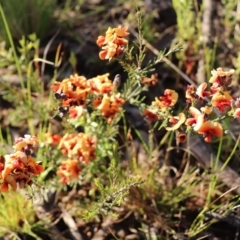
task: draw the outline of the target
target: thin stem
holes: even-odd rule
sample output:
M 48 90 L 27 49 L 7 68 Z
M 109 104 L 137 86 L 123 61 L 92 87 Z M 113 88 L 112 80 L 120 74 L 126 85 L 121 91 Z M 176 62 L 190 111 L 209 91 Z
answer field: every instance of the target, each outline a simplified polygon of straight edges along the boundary
M 235 152 L 237 148 L 240 141 L 240 135 L 239 135 L 236 142 L 234 147 L 231 153 L 227 159 L 222 166 L 220 170 L 221 172 L 224 168 L 225 170 L 225 168 L 228 164 Z
M 20 80 L 20 83 L 23 90 L 24 87 L 23 78 L 20 65 L 18 59 L 18 58 L 15 47 L 13 41 L 12 36 L 10 32 L 9 26 L 7 22 L 6 17 L 3 10 L 1 3 L 0 5 L 0 14 L 2 18 L 4 25 L 9 41 L 11 47 L 13 52 L 15 62 L 17 70 Z M 24 98 L 26 97 L 24 96 L 23 96 Z

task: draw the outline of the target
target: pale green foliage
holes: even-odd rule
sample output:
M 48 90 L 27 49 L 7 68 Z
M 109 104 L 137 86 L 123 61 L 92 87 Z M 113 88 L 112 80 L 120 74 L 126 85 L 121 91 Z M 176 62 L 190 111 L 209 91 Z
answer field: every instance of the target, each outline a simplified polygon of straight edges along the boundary
M 18 62 L 20 66 L 22 74 L 27 74 L 28 68 L 28 66 L 31 60 L 32 56 L 32 50 L 37 51 L 39 47 L 39 39 L 37 39 L 36 34 L 31 34 L 27 37 L 23 36 L 19 39 L 19 43 L 18 52 L 21 54 L 18 58 Z M 16 64 L 16 60 L 14 56 L 14 51 L 11 47 L 7 49 L 7 47 L 3 41 L 0 46 L 0 67 L 3 68 L 5 67 L 6 71 L 5 74 L 13 74 L 17 72 Z
M 98 201 L 91 204 L 87 207 L 87 210 L 83 211 L 82 216 L 87 220 L 91 219 L 95 217 L 99 214 L 106 215 L 110 214 L 111 215 L 117 217 L 111 209 L 116 205 L 120 206 L 128 195 L 129 191 L 131 187 L 135 187 L 144 183 L 140 176 L 136 176 L 134 175 L 128 176 L 126 172 L 122 172 L 112 163 L 107 172 L 108 179 L 103 179 L 109 181 L 107 186 L 104 180 L 103 182 L 100 177 L 94 179 L 94 183 L 99 190 L 100 194 Z
M 192 0 L 174 0 L 172 1 L 173 5 L 174 9 L 175 9 L 177 17 L 177 27 L 178 33 L 177 37 L 180 39 L 185 40 L 185 41 L 196 36 L 197 32 L 196 31 L 196 15 L 194 11 L 194 1 Z
M 225 29 L 223 37 L 230 42 L 234 41 L 235 40 L 239 41 L 240 39 L 239 31 L 238 34 L 234 34 L 234 37 L 237 39 L 234 39 L 232 34 L 236 29 L 236 25 L 240 23 L 238 23 L 239 14 L 237 12 L 237 5 L 240 3 L 237 1 L 233 1 L 223 0 L 221 1 L 224 7 L 223 8 L 222 17 L 223 17 L 221 22 Z
M 25 233 L 30 235 L 37 239 L 41 239 L 32 231 L 34 230 L 39 231 L 43 230 L 43 225 L 39 222 L 35 222 L 34 214 L 34 210 L 30 200 L 25 197 L 20 193 L 14 192 L 4 193 L 4 196 L 0 196 L 0 236 L 4 236 L 7 234 L 12 239 L 18 239 L 17 234 L 21 233 Z

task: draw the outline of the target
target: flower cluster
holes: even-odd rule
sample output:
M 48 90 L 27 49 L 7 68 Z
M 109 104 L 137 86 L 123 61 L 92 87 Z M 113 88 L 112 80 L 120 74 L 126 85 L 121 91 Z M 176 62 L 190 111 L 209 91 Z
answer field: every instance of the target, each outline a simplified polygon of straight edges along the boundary
M 61 182 L 69 184 L 70 182 L 73 178 L 77 179 L 81 171 L 82 165 L 88 165 L 91 160 L 95 158 L 95 150 L 96 140 L 92 139 L 91 137 L 84 133 L 80 133 L 76 135 L 74 134 L 66 134 L 61 140 L 58 146 L 59 149 L 61 149 L 62 154 L 67 156 L 68 160 L 62 161 L 57 173 L 61 178 Z
M 178 99 L 178 93 L 175 91 L 170 89 L 166 89 L 164 92 L 164 95 L 159 97 L 160 98 L 155 98 L 155 101 L 153 101 L 150 107 L 151 108 L 145 109 L 143 111 L 143 115 L 145 115 L 147 120 L 150 122 L 154 120 L 161 120 L 167 116 L 176 103 Z
M 86 113 L 86 105 L 94 107 L 102 113 L 102 115 L 106 117 L 108 122 L 119 112 L 121 108 L 124 103 L 124 99 L 120 98 L 120 94 L 116 94 L 114 90 L 115 86 L 112 81 L 108 79 L 109 74 L 105 74 L 89 79 L 84 78 L 86 77 L 75 75 L 63 80 L 62 82 L 55 82 L 51 89 L 53 89 L 55 98 L 59 100 L 61 103 L 59 110 L 62 115 L 68 113 L 70 118 L 78 118 L 82 116 Z
M 7 192 L 10 185 L 14 191 L 18 188 L 16 187 L 22 188 L 26 185 L 32 185 L 32 176 L 38 176 L 43 170 L 43 166 L 36 163 L 33 157 L 37 152 L 38 148 L 38 140 L 35 136 L 25 135 L 24 138 L 18 138 L 15 142 L 14 149 L 14 153 L 3 156 L 0 156 L 0 190 L 3 192 Z
M 223 133 L 223 128 L 218 118 L 215 117 L 214 109 L 224 116 L 232 116 L 235 118 L 240 118 L 240 99 L 234 99 L 231 95 L 229 89 L 234 72 L 233 68 L 229 71 L 223 71 L 222 67 L 217 69 L 211 72 L 212 76 L 209 81 L 211 86 L 208 91 L 208 84 L 204 82 L 196 89 L 193 84 L 188 86 L 186 92 L 186 102 L 191 105 L 188 109 L 189 117 L 188 119 L 184 113 L 179 113 L 178 116 L 171 116 L 172 107 L 173 107 L 178 99 L 178 95 L 174 90 L 166 89 L 163 96 L 155 99 L 149 109 L 145 109 L 143 113 L 149 121 L 156 120 L 162 120 L 168 117 L 168 122 L 172 125 L 166 127 L 166 130 L 171 131 L 177 131 L 177 141 L 183 142 L 186 138 L 184 135 L 186 131 L 191 130 L 199 134 L 203 135 L 206 142 L 211 142 L 213 136 L 222 137 Z M 213 115 L 216 119 L 211 119 Z
M 129 34 L 127 31 L 128 27 L 123 27 L 119 26 L 118 28 L 111 28 L 109 27 L 107 31 L 105 36 L 99 36 L 96 42 L 98 46 L 102 47 L 102 51 L 100 51 L 99 56 L 101 60 L 107 59 L 111 60 L 113 57 L 117 58 L 123 55 L 124 49 L 128 42 L 124 37 L 128 36 Z
M 185 124 L 190 127 L 196 132 L 203 135 L 206 142 L 212 142 L 212 136 L 222 137 L 223 133 L 223 129 L 222 125 L 218 121 L 218 119 L 211 119 L 211 113 L 213 113 L 213 109 L 216 109 L 219 113 L 231 116 L 233 116 L 232 112 L 237 110 L 232 107 L 235 102 L 228 89 L 231 83 L 234 72 L 233 68 L 229 71 L 225 71 L 221 68 L 217 68 L 217 70 L 212 70 L 212 76 L 209 81 L 211 85 L 209 90 L 207 90 L 208 86 L 207 83 L 202 83 L 195 91 L 195 87 L 193 85 L 189 86 L 186 92 L 186 96 L 187 102 L 192 102 L 192 106 L 189 107 L 189 113 L 193 116 L 186 120 Z M 193 105 L 200 104 L 199 110 Z

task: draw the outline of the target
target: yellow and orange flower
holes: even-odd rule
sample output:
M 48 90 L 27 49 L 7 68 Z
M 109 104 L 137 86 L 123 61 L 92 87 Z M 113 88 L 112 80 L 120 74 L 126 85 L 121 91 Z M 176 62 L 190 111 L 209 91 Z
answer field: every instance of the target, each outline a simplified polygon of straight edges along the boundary
M 203 115 L 198 109 L 194 107 L 190 107 L 189 110 L 189 111 L 193 117 L 194 118 L 188 118 L 185 123 L 187 126 L 191 126 L 196 124 L 197 122 L 198 116 Z
M 102 100 L 101 98 L 101 103 L 97 106 L 97 110 L 98 108 L 102 113 L 102 115 L 108 118 L 111 118 L 115 116 L 115 114 L 119 113 L 123 104 L 125 103 L 124 99 L 120 98 L 120 94 L 108 96 L 107 94 L 104 94 Z
M 163 102 L 164 106 L 169 107 L 173 107 L 176 103 L 178 99 L 178 93 L 175 91 L 170 89 L 166 89 L 164 92 L 164 96 L 160 97 L 160 100 Z
M 233 114 L 233 117 L 236 118 L 240 118 L 240 108 L 238 108 L 236 109 L 235 110 Z
M 0 191 L 4 192 L 8 191 L 9 185 L 11 186 L 14 191 L 16 191 L 18 186 L 21 188 L 25 187 L 26 184 L 31 185 L 33 176 L 37 176 L 44 170 L 42 166 L 36 163 L 31 154 L 35 154 L 37 150 L 38 146 L 38 141 L 35 136 L 25 135 L 25 138 L 20 138 L 16 140 L 16 144 L 14 147 L 15 151 L 13 154 L 9 154 L 4 156 L 1 156 L 0 161 Z
M 108 45 L 102 47 L 102 49 L 104 50 L 100 51 L 99 56 L 101 60 L 105 60 L 107 59 L 111 60 L 114 57 L 120 57 L 122 55 L 124 48 L 122 46 L 118 46 L 117 44 L 112 43 L 108 43 Z
M 197 109 L 193 107 L 190 107 L 189 110 L 193 117 L 186 120 L 185 124 L 188 125 L 193 126 L 194 131 L 195 131 L 199 134 L 203 134 L 206 142 L 211 142 L 212 138 L 213 135 L 217 137 L 221 137 L 223 134 L 223 130 L 221 124 L 220 124 L 217 122 L 209 121 L 208 119 L 206 122 L 204 115 L 204 113 L 202 113 Z
M 196 93 L 200 99 L 205 99 L 203 98 L 207 97 L 211 96 L 211 92 L 209 91 L 205 91 L 207 87 L 207 83 L 203 82 L 205 83 L 200 84 L 198 88 L 197 89 Z
M 122 55 L 124 51 L 124 46 L 127 45 L 128 41 L 124 37 L 128 36 L 129 34 L 127 31 L 128 27 L 123 27 L 123 29 L 120 25 L 118 28 L 111 28 L 109 27 L 107 31 L 105 36 L 99 36 L 96 42 L 98 46 L 102 47 L 102 51 L 99 54 L 100 59 L 105 60 L 103 59 L 107 59 L 111 60 L 114 57 L 118 57 Z
M 164 92 L 164 96 L 160 96 L 159 99 L 155 98 L 155 101 L 152 102 L 152 106 L 156 106 L 160 108 L 160 109 L 164 108 L 173 107 L 176 103 L 178 99 L 178 93 L 175 91 L 170 89 L 166 89 Z
M 93 139 L 88 135 L 84 133 L 78 133 L 77 135 L 73 134 L 66 134 L 62 139 L 60 142 L 59 146 L 58 146 L 61 150 L 63 154 L 68 156 L 68 158 L 78 160 L 84 164 L 88 164 L 91 160 L 95 158 L 95 153 L 96 149 L 95 144 L 96 146 L 96 140 Z
M 98 76 L 88 80 L 88 82 L 90 86 L 93 93 L 99 94 L 110 93 L 114 88 L 114 86 L 111 80 L 109 80 L 108 76 L 110 75 L 107 73 L 108 74 L 100 75 Z
M 118 28 L 113 28 L 109 27 L 107 31 L 105 36 L 99 36 L 97 40 L 97 45 L 101 47 L 109 43 L 114 43 L 118 45 L 125 45 L 129 42 L 123 37 L 126 37 L 130 34 L 127 32 L 128 28 L 127 26 L 123 27 L 119 26 Z
M 65 79 L 61 82 L 55 82 L 53 86 L 52 85 L 52 89 L 55 93 L 56 100 L 57 99 L 61 101 L 63 106 L 76 105 L 84 105 L 88 94 L 92 91 L 87 80 L 85 77 L 76 75 L 71 75 L 69 78 Z
M 204 140 L 207 142 L 211 142 L 212 140 L 212 136 L 221 137 L 222 137 L 223 133 L 223 129 L 221 124 L 217 122 L 209 121 L 205 121 L 197 128 L 197 132 L 204 135 Z
M 224 91 L 224 92 L 219 91 L 215 93 L 212 98 L 211 103 L 213 107 L 218 108 L 220 112 L 225 112 L 227 108 L 231 106 L 231 102 L 232 98 L 229 93 L 228 91 Z
M 234 73 L 235 71 L 236 70 L 232 69 L 228 71 L 223 71 L 223 69 L 221 68 L 217 68 L 216 70 L 212 70 L 211 72 L 212 76 L 209 81 L 210 83 L 215 84 L 219 86 L 224 86 L 226 84 L 228 85 L 231 81 Z
M 80 171 L 81 173 L 81 168 L 79 166 L 79 161 L 77 160 L 72 159 L 68 159 L 66 160 L 61 162 L 61 164 L 57 172 L 57 175 L 61 177 L 60 182 L 64 184 L 70 184 L 70 181 L 73 179 L 78 179 L 79 175 Z
M 98 46 L 102 47 L 105 43 L 105 38 L 106 40 L 105 36 L 100 35 L 99 37 L 98 35 L 98 38 L 96 42 Z
M 179 115 L 177 116 L 171 117 L 169 118 L 169 122 L 173 124 L 171 127 L 166 127 L 166 130 L 170 131 L 174 131 L 180 128 L 182 124 L 186 121 L 186 117 L 184 113 L 179 113 Z

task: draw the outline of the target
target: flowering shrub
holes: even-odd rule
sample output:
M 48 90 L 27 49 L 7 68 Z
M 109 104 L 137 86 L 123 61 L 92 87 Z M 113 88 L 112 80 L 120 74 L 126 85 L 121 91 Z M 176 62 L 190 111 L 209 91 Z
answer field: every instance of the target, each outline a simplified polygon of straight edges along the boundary
M 76 133 L 67 133 L 63 136 L 46 134 L 46 144 L 56 146 L 61 151 L 63 158 L 57 171 L 61 183 L 70 184 L 72 179 L 78 179 L 82 169 L 87 167 L 90 163 L 95 161 L 104 148 L 104 144 L 115 141 L 116 132 L 111 132 L 113 128 L 117 129 L 124 103 L 129 102 L 138 106 L 146 121 L 160 123 L 166 130 L 176 132 L 176 142 L 186 142 L 186 133 L 190 131 L 203 136 L 206 142 L 211 142 L 213 137 L 222 137 L 224 132 L 221 120 L 227 117 L 240 118 L 240 101 L 230 95 L 230 85 L 235 70 L 225 71 L 221 68 L 212 71 L 212 76 L 208 83 L 202 83 L 197 89 L 193 84 L 186 87 L 186 106 L 184 112 L 175 113 L 175 106 L 179 99 L 178 93 L 172 89 L 166 89 L 162 96 L 156 97 L 149 107 L 138 98 L 139 94 L 146 87 L 156 85 L 158 81 L 157 73 L 148 77 L 149 67 L 142 69 L 136 66 L 133 58 L 129 58 L 127 47 L 128 41 L 125 37 L 129 36 L 128 27 L 120 27 L 107 29 L 105 36 L 99 36 L 96 43 L 102 48 L 99 55 L 101 60 L 117 60 L 126 71 L 131 71 L 124 90 L 120 93 L 118 89 L 122 77 L 118 74 L 112 82 L 108 73 L 88 79 L 83 76 L 73 75 L 60 82 L 55 82 L 52 86 L 55 98 L 59 103 L 58 112 L 61 117 L 65 117 L 75 128 L 84 125 L 84 132 Z M 36 137 L 26 136 L 17 140 L 14 146 L 15 153 L 1 157 L 0 167 L 1 191 L 7 191 L 9 183 L 15 191 L 18 184 L 20 188 L 32 183 L 31 177 L 39 175 L 44 169 L 41 165 L 36 164 L 32 156 L 37 151 L 38 141 Z M 138 65 L 142 62 L 138 58 Z M 155 60 L 156 64 L 161 58 Z M 103 129 L 101 125 L 106 125 Z
M 221 123 L 219 117 L 215 118 L 217 112 L 222 117 L 232 116 L 236 118 L 239 111 L 239 99 L 234 100 L 234 99 L 230 94 L 229 88 L 234 72 L 233 68 L 232 70 L 226 72 L 221 69 L 221 68 L 212 71 L 212 76 L 208 82 L 212 85 L 209 90 L 206 90 L 208 86 L 204 81 L 197 89 L 192 85 L 187 86 L 186 95 L 186 102 L 188 106 L 186 113 L 181 113 L 177 116 L 171 116 L 172 108 L 178 99 L 178 95 L 172 90 L 165 90 L 164 96 L 160 98 L 160 102 L 157 98 L 148 109 L 143 111 L 143 114 L 146 115 L 149 121 L 167 119 L 171 126 L 167 126 L 165 130 L 172 131 L 177 131 L 179 135 L 183 136 L 187 131 L 191 131 L 203 135 L 206 142 L 211 142 L 213 136 L 219 137 L 223 137 L 223 128 Z M 186 115 L 189 116 L 187 119 Z
M 116 94 L 114 90 L 115 86 L 108 78 L 109 73 L 104 75 L 95 77 L 87 80 L 85 77 L 76 75 L 64 80 L 61 82 L 56 82 L 52 87 L 56 99 L 57 99 L 61 102 L 61 106 L 59 108 L 61 115 L 68 113 L 70 118 L 77 118 L 82 116 L 86 111 L 86 105 L 93 108 L 101 113 L 107 120 L 109 122 L 114 118 L 115 114 L 119 112 L 121 107 L 124 103 L 124 100 L 120 97 L 120 93 Z

